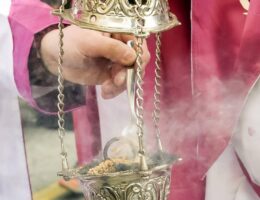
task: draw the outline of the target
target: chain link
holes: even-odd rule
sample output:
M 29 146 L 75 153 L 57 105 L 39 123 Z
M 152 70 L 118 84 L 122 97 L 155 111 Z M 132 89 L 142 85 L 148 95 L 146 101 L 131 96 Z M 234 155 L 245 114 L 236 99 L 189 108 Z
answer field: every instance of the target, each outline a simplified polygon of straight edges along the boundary
M 145 157 L 144 143 L 143 139 L 144 131 L 144 109 L 143 102 L 144 104 L 143 93 L 143 59 L 142 61 L 143 52 L 144 34 L 143 32 L 144 20 L 141 13 L 139 11 L 142 5 L 139 0 L 135 0 L 136 4 L 135 10 L 137 17 L 137 28 L 138 32 L 136 53 L 137 53 L 136 63 L 137 67 L 137 77 L 136 82 L 137 86 L 136 93 L 137 96 L 136 101 L 136 109 L 137 121 L 139 146 L 140 164 L 141 170 L 146 170 L 148 169 Z M 63 45 L 63 36 L 64 38 L 63 30 L 64 26 L 62 17 L 60 17 L 58 28 L 59 28 L 59 47 L 58 70 L 58 105 L 57 103 L 58 111 L 58 132 L 61 145 L 61 149 L 62 169 L 65 170 L 69 169 L 67 154 L 64 143 L 65 130 L 64 109 L 64 79 L 62 71 L 63 59 L 64 54 Z M 159 126 L 160 102 L 160 82 L 161 78 L 160 71 L 161 73 L 160 65 L 161 61 L 160 54 L 161 41 L 160 40 L 160 34 L 156 34 L 156 71 L 155 82 L 154 105 L 154 109 L 153 116 L 154 122 L 157 132 L 157 138 L 160 139 Z M 67 2 L 66 0 L 62 0 L 62 4 L 60 7 L 60 13 L 64 12 L 65 6 Z
M 66 170 L 69 169 L 68 161 L 67 158 L 67 154 L 64 143 L 65 129 L 64 110 L 64 79 L 62 70 L 64 53 L 63 46 L 64 46 L 63 41 L 64 35 L 63 30 L 64 26 L 63 23 L 63 19 L 64 18 L 60 17 L 58 26 L 59 32 L 59 47 L 58 66 L 58 95 L 57 97 L 58 101 L 57 105 L 58 111 L 58 133 L 60 141 L 61 147 L 61 153 L 60 153 L 62 161 L 62 170 Z M 62 3 L 60 7 L 60 13 L 63 13 L 67 2 L 66 0 L 62 0 Z
M 144 133 L 144 109 L 143 102 L 144 104 L 143 93 L 143 62 L 142 58 L 143 54 L 144 32 L 143 34 L 144 19 L 139 11 L 142 5 L 142 1 L 138 0 L 135 0 L 136 4 L 135 10 L 136 14 L 137 26 L 137 31 L 138 31 L 136 52 L 137 56 L 136 61 L 137 68 L 136 87 L 136 109 L 137 121 L 138 133 L 137 131 L 139 146 L 140 166 L 141 170 L 147 170 L 148 168 L 145 157 L 144 141 L 143 137 Z
M 142 47 L 143 43 L 143 38 L 137 38 L 137 47 L 136 51 L 137 55 L 136 63 L 137 67 L 137 75 L 136 82 L 137 86 L 136 93 L 137 96 L 136 101 L 136 110 L 138 130 L 138 135 L 139 137 L 143 137 L 143 128 L 144 122 L 143 115 L 144 111 L 143 104 L 144 101 L 143 96 L 143 71 L 142 67 L 143 63 L 142 58 L 143 51 Z M 142 148 L 141 152 L 143 152 L 143 148 Z M 141 147 L 143 147 L 144 146 L 142 144 Z
M 155 77 L 154 96 L 154 102 L 153 119 L 155 130 L 156 131 L 157 143 L 158 146 L 160 151 L 163 151 L 162 145 L 160 137 L 159 120 L 160 122 L 160 109 L 161 85 L 161 78 L 162 80 L 161 73 L 161 33 L 157 33 L 156 36 L 156 52 L 155 71 Z

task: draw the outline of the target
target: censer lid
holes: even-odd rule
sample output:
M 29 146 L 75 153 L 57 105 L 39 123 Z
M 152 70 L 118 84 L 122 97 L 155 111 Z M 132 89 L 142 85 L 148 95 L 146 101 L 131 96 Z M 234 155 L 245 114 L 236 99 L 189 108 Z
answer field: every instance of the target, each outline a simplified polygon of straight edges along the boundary
M 52 14 L 62 16 L 66 20 L 76 25 L 81 27 L 100 31 L 118 33 L 126 33 L 131 34 L 140 35 L 140 31 L 137 29 L 140 18 L 142 19 L 143 27 L 142 31 L 147 34 L 151 33 L 155 33 L 167 30 L 181 24 L 180 23 L 177 18 L 174 14 L 169 12 L 168 0 L 78 0 L 73 3 L 73 7 L 69 9 L 65 9 L 63 13 L 60 13 L 60 10 L 54 10 Z M 141 3 L 141 6 L 137 6 L 136 3 L 137 2 Z M 137 11 L 139 14 L 138 18 L 136 15 Z

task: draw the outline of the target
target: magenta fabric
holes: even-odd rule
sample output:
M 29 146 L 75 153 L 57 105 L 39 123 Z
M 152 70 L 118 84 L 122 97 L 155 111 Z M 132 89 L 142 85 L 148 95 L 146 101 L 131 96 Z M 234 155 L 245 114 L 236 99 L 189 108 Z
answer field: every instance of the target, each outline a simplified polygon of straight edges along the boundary
M 21 96 L 34 107 L 37 107 L 36 103 L 32 97 L 29 78 L 28 67 L 27 68 L 29 54 L 35 34 L 48 27 L 49 26 L 57 23 L 58 18 L 53 16 L 50 14 L 51 8 L 47 4 L 43 3 L 38 0 L 22 0 L 24 1 L 17 0 L 13 0 L 12 3 L 9 18 L 10 25 L 12 30 L 14 45 L 14 75 L 17 88 Z
M 161 133 L 163 142 L 169 151 L 182 157 L 183 161 L 176 165 L 173 171 L 173 176 L 170 199 L 187 200 L 187 199 L 204 200 L 205 190 L 205 179 L 207 171 L 224 150 L 229 142 L 233 132 L 242 106 L 247 93 L 259 74 L 260 31 L 258 27 L 259 19 L 260 1 L 252 0 L 248 16 L 243 15 L 244 11 L 238 0 L 209 0 L 191 1 L 176 0 L 170 2 L 171 8 L 182 22 L 182 26 L 176 28 L 163 34 L 162 42 L 163 64 L 163 93 L 162 98 L 163 104 L 161 125 L 162 129 Z M 152 107 L 152 78 L 154 66 L 152 64 L 147 68 L 146 87 L 147 115 L 147 119 L 151 121 L 150 115 Z M 154 44 L 150 44 L 150 50 L 154 51 Z M 153 54 L 152 62 L 155 59 Z
M 260 186 L 254 183 L 254 182 L 251 178 L 246 168 L 243 164 L 241 160 L 240 160 L 238 156 L 237 157 L 238 161 L 241 168 L 248 181 L 248 182 L 252 187 L 258 196 L 259 198 L 260 196 Z
M 171 8 L 182 22 L 182 26 L 176 28 L 163 34 L 162 42 L 163 46 L 163 70 L 162 119 L 161 123 L 162 131 L 162 140 L 168 151 L 179 155 L 184 159 L 173 170 L 172 190 L 169 199 L 188 200 L 186 199 L 204 200 L 205 175 L 208 169 L 223 151 L 230 140 L 243 102 L 248 91 L 259 73 L 260 67 L 260 30 L 258 25 L 260 21 L 260 0 L 251 0 L 251 5 L 248 16 L 243 15 L 243 10 L 238 0 L 201 0 L 197 1 L 183 0 L 169 0 Z M 32 98 L 28 76 L 27 61 L 34 34 L 52 24 L 57 23 L 57 18 L 51 16 L 49 7 L 37 0 L 20 1 L 13 1 L 10 17 L 10 23 L 13 31 L 14 45 L 14 56 L 15 80 L 21 96 L 29 101 L 32 105 L 37 106 Z M 152 97 L 153 87 L 154 67 L 151 63 L 147 68 L 145 80 L 146 104 L 147 112 L 145 117 L 151 121 Z M 150 38 L 150 50 L 154 52 L 154 38 Z M 90 155 L 83 150 L 81 154 L 82 160 Z M 153 53 L 152 62 L 155 59 Z
M 96 95 L 96 90 L 94 86 L 90 86 L 86 92 L 86 105 L 80 108 L 73 111 L 73 121 L 76 144 L 78 160 L 78 164 L 81 166 L 92 161 L 100 152 L 101 148 L 101 137 L 98 107 Z
M 258 28 L 257 28 L 256 24 L 259 24 L 260 20 L 260 1 L 254 0 L 252 0 L 250 6 L 250 11 L 247 18 L 243 32 L 242 39 L 238 55 L 236 60 L 235 65 L 237 71 L 242 74 L 243 78 L 243 79 L 249 86 L 253 83 L 255 82 L 256 74 L 259 74 L 260 70 L 260 58 L 259 54 L 260 50 L 260 29 Z M 255 191 L 258 195 L 260 198 L 260 187 L 259 183 L 255 183 L 252 179 L 250 179 L 250 183 Z M 251 171 L 245 167 L 247 165 L 244 165 L 241 161 L 242 168 L 244 172 L 247 171 Z M 239 153 L 238 155 L 238 159 L 239 157 Z M 251 174 L 247 175 L 251 176 Z

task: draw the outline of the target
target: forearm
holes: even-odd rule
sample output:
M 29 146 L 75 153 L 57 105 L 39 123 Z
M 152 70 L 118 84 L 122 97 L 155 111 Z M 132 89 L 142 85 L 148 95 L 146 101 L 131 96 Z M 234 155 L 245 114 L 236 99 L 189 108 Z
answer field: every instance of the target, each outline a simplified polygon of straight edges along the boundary
M 32 106 L 39 110 L 46 112 L 51 112 L 56 110 L 55 107 L 56 91 L 54 90 L 56 86 L 55 76 L 47 72 L 36 49 L 35 40 L 40 32 L 48 29 L 48 27 L 56 26 L 58 22 L 58 18 L 51 15 L 50 12 L 52 8 L 46 4 L 39 1 L 29 0 L 25 1 L 20 1 L 18 4 L 16 1 L 12 2 L 9 18 L 9 23 L 11 28 L 13 39 L 13 73 L 16 86 L 20 96 Z M 83 90 L 73 86 L 69 94 L 65 91 L 66 99 L 71 99 L 71 95 L 77 97 L 77 99 L 74 98 L 76 104 L 83 101 L 83 98 L 79 99 L 79 92 L 81 95 Z M 52 91 L 47 92 L 51 87 Z M 32 15 L 34 19 L 32 21 Z
M 40 49 L 41 47 L 41 40 L 48 32 L 53 30 L 57 28 L 57 25 L 53 25 L 36 34 L 35 35 L 33 44 L 31 48 L 28 62 L 29 76 L 32 94 L 32 96 L 35 100 L 38 106 L 43 110 L 50 112 L 56 111 L 57 99 L 57 85 L 58 87 L 57 77 L 48 71 L 41 57 Z M 71 83 L 67 81 L 64 82 L 65 89 L 64 91 L 65 97 L 64 101 L 66 102 L 66 109 L 71 109 L 81 105 L 85 104 L 85 87 L 80 85 Z

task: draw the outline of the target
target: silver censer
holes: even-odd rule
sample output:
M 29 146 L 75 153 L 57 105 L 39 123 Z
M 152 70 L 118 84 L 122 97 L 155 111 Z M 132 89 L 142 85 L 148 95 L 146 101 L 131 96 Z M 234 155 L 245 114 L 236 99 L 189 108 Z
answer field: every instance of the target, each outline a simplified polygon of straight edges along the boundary
M 171 171 L 173 165 L 177 158 L 164 152 L 162 146 L 160 139 L 159 123 L 160 103 L 161 59 L 161 32 L 172 28 L 180 24 L 175 15 L 169 12 L 168 0 L 74 0 L 70 9 L 65 9 L 66 0 L 62 0 L 62 4 L 59 9 L 53 10 L 53 14 L 60 17 L 59 27 L 60 35 L 59 50 L 58 85 L 58 123 L 59 127 L 58 131 L 61 144 L 62 171 L 57 174 L 66 180 L 77 179 L 80 181 L 84 195 L 87 200 L 167 200 L 170 189 Z M 65 129 L 64 128 L 64 90 L 62 70 L 63 58 L 64 53 L 63 48 L 63 19 L 71 23 L 80 27 L 105 32 L 130 34 L 136 36 L 136 44 L 129 45 L 135 46 L 137 56 L 136 63 L 136 70 L 128 71 L 127 87 L 131 107 L 132 115 L 135 115 L 136 131 L 138 142 L 136 151 L 138 156 L 138 165 L 122 170 L 99 174 L 89 174 L 88 170 L 99 164 L 93 162 L 86 166 L 78 168 L 70 168 L 68 163 L 67 154 L 64 144 Z M 143 96 L 142 58 L 143 52 L 142 47 L 144 40 L 151 34 L 156 34 L 156 49 L 154 99 L 153 119 L 157 137 L 158 151 L 155 155 L 149 155 L 145 153 L 144 141 Z M 107 155 L 107 151 L 111 143 L 118 140 L 112 139 L 106 146 L 104 150 L 104 160 L 109 159 Z

